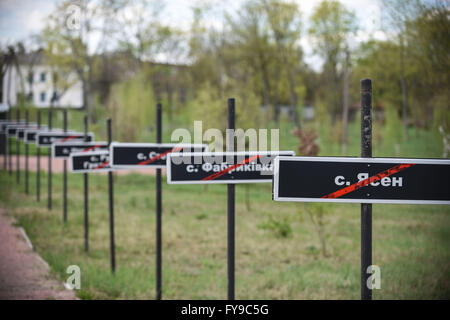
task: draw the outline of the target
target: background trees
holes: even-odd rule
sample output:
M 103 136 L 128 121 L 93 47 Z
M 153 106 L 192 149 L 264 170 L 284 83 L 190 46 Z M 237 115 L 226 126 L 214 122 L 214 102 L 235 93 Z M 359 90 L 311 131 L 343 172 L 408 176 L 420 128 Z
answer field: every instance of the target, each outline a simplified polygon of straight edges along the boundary
M 293 126 L 299 128 L 309 124 L 303 115 L 305 105 L 315 111 L 316 128 L 321 132 L 327 131 L 335 143 L 341 145 L 341 154 L 348 154 L 349 124 L 355 116 L 355 107 L 359 100 L 359 79 L 370 76 L 374 81 L 374 110 L 381 122 L 388 114 L 400 116 L 403 130 L 401 139 L 407 139 L 411 128 L 450 131 L 449 101 L 450 39 L 449 1 L 431 1 L 411 0 L 401 1 L 383 0 L 381 6 L 384 38 L 360 35 L 364 30 L 357 16 L 341 2 L 334 0 L 324 0 L 316 4 L 309 17 L 302 13 L 302 3 L 294 0 L 244 0 L 235 6 L 226 6 L 219 2 L 204 1 L 192 2 L 192 24 L 169 24 L 164 15 L 165 1 L 123 0 L 84 0 L 74 7 L 72 1 L 63 1 L 49 18 L 46 26 L 37 37 L 45 53 L 46 60 L 53 70 L 55 91 L 62 93 L 73 82 L 66 76 L 74 71 L 83 85 L 83 103 L 92 121 L 96 121 L 96 108 L 105 112 L 118 112 L 122 107 L 129 112 L 140 112 L 140 108 L 129 108 L 126 97 L 132 97 L 126 91 L 134 92 L 138 80 L 148 99 L 162 101 L 170 123 L 174 125 L 186 124 L 191 119 L 204 119 L 208 125 L 223 128 L 224 116 L 220 109 L 228 97 L 235 96 L 246 126 Z M 7 67 L 18 63 L 20 54 L 31 51 L 18 44 L 2 48 L 2 74 Z M 306 63 L 304 51 L 307 47 L 317 55 L 320 66 Z M 21 83 L 26 81 L 28 75 L 21 75 Z

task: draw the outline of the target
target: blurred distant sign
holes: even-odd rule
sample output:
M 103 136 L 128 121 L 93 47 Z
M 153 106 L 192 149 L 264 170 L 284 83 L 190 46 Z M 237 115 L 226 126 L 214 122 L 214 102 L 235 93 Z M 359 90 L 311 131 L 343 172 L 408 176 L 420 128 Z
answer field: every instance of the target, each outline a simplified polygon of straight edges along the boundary
M 71 172 L 75 173 L 94 172 L 109 171 L 111 170 L 108 151 L 90 151 L 92 152 L 74 153 L 70 154 L 69 161 L 69 167 Z
M 56 143 L 52 144 L 52 157 L 57 158 L 61 158 L 65 159 L 69 158 L 70 154 L 75 153 L 80 153 L 94 151 L 104 150 L 104 151 L 109 149 L 109 146 L 107 142 L 65 142 L 63 143 Z
M 40 128 L 32 129 L 26 128 L 24 131 L 24 142 L 28 144 L 35 144 L 36 142 L 36 136 L 38 132 L 47 132 L 48 130 L 47 126 L 41 126 Z M 52 129 L 52 131 L 58 132 L 64 132 L 60 129 Z
M 201 152 L 206 151 L 208 145 L 202 144 L 186 144 L 164 143 L 159 144 L 157 143 L 119 143 L 115 142 L 111 144 L 111 163 L 114 168 L 134 168 L 141 167 L 164 168 L 166 167 L 166 159 L 167 155 L 173 152 Z
M 5 120 L 1 120 L 0 123 L 0 133 L 6 133 L 8 125 L 9 126 L 23 124 L 25 124 L 24 120 L 14 121 Z
M 94 134 L 89 132 L 86 138 L 84 133 L 69 132 L 65 132 L 57 131 L 56 132 L 50 131 L 45 132 L 38 132 L 36 136 L 36 142 L 37 146 L 42 147 L 42 146 L 46 147 L 50 147 L 54 143 L 58 143 L 78 141 L 94 141 Z
M 273 200 L 277 201 L 324 202 L 375 203 L 445 204 L 450 204 L 450 160 L 444 159 L 413 159 L 379 158 L 309 157 L 281 157 L 275 158 L 274 163 Z
M 29 124 L 29 125 L 22 127 L 17 128 L 16 133 L 16 138 L 22 141 L 26 140 L 25 139 L 25 132 L 32 129 L 37 130 L 38 128 L 36 124 Z

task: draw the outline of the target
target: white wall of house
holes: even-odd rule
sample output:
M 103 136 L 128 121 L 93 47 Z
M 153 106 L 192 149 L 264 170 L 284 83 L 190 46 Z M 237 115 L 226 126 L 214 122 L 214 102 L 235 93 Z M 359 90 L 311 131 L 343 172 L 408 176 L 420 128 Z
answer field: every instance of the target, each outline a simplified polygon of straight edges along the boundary
M 45 108 L 50 107 L 53 94 L 52 75 L 51 68 L 44 65 L 33 66 L 33 72 L 31 89 L 33 96 L 32 102 L 37 107 Z M 8 68 L 3 79 L 3 91 L 2 102 L 7 103 L 12 106 L 17 105 L 18 93 L 25 93 L 27 96 L 30 92 L 30 87 L 28 79 L 29 72 L 29 68 L 25 66 L 19 66 L 23 80 L 22 84 L 17 68 L 13 67 Z M 59 98 L 54 104 L 55 107 L 80 108 L 83 106 L 83 93 L 82 84 L 75 73 L 70 73 L 65 81 L 72 84 L 66 91 L 56 87 Z

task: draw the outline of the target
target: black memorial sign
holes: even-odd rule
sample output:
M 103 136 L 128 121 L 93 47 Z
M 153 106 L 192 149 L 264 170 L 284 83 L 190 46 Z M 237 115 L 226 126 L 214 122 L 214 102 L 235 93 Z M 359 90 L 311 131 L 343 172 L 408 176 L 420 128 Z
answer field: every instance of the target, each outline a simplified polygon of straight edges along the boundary
M 103 150 L 109 151 L 109 146 L 107 142 L 64 142 L 62 143 L 56 143 L 52 144 L 52 157 L 57 158 L 61 158 L 65 159 L 69 158 L 71 153 L 78 153 Z
M 445 204 L 450 204 L 450 160 L 440 159 L 408 159 L 386 158 L 349 158 L 327 157 L 279 157 L 274 160 L 273 200 L 278 201 L 326 202 L 379 203 Z
M 24 139 L 24 133 L 27 128 L 19 128 L 18 130 L 17 128 L 16 134 L 16 138 L 19 140 L 23 141 Z M 32 126 L 31 128 L 33 128 Z
M 28 128 L 24 130 L 24 142 L 28 144 L 35 144 L 36 142 L 36 136 L 38 132 L 47 132 L 48 130 L 47 126 L 44 126 L 40 125 L 42 126 L 38 129 L 30 129 Z M 63 132 L 59 129 L 52 129 L 52 131 L 57 132 Z
M 6 126 L 6 134 L 10 137 L 12 137 L 16 138 L 17 132 L 20 129 L 28 128 L 32 128 L 35 124 L 28 124 L 22 123 L 20 124 L 15 124 Z
M 54 143 L 58 143 L 78 141 L 85 141 L 89 142 L 94 140 L 94 134 L 90 133 L 85 137 L 84 133 L 69 132 L 63 132 L 55 131 L 57 132 L 49 131 L 44 132 L 38 132 L 36 138 L 36 142 L 37 146 L 42 147 L 50 147 Z
M 160 143 L 162 144 L 154 143 L 112 143 L 110 147 L 112 168 L 132 168 L 141 167 L 164 168 L 166 167 L 166 161 L 167 155 L 173 152 L 203 152 L 207 150 L 207 145 L 199 144 L 186 144 Z
M 4 121 L 0 122 L 0 133 L 7 133 L 6 131 L 8 126 L 19 125 L 24 125 L 25 123 L 24 119 L 19 121 Z
M 69 165 L 70 171 L 75 173 L 94 172 L 109 171 L 111 170 L 108 151 L 93 151 L 89 152 L 79 153 L 74 153 L 70 154 L 69 161 Z
M 169 155 L 167 165 L 167 180 L 169 184 L 209 184 L 220 183 L 225 184 L 248 183 L 256 183 L 271 182 L 273 170 L 272 163 L 275 157 L 280 155 L 291 156 L 296 154 L 292 151 L 258 151 L 256 152 L 230 152 L 182 153 L 174 153 Z
M 16 131 L 16 138 L 22 141 L 26 140 L 25 139 L 25 132 L 28 130 L 37 130 L 38 128 L 36 124 L 29 124 L 28 126 L 19 128 Z M 42 127 L 41 128 L 42 130 Z

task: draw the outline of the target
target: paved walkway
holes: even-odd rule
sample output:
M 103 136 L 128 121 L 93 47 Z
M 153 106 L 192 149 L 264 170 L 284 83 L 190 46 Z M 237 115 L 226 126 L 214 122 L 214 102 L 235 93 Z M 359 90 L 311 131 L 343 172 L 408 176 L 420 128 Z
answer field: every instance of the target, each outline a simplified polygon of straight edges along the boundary
M 38 300 L 55 299 L 60 299 L 69 300 L 76 299 L 75 293 L 64 288 L 63 284 L 50 277 L 47 264 L 30 248 L 21 229 L 13 226 L 14 220 L 6 215 L 4 210 L 0 208 L 0 299 L 34 299 Z
M 141 169 L 122 169 L 114 172 L 121 175 L 133 173 L 145 174 L 150 175 L 155 175 L 156 171 L 155 169 L 147 168 Z M 52 172 L 57 173 L 63 173 L 63 165 L 64 161 L 61 159 L 52 159 Z M 28 166 L 29 170 L 34 172 L 37 171 L 37 156 L 29 156 L 28 162 Z M 48 156 L 46 155 L 40 157 L 40 166 L 41 170 L 48 172 Z M 19 156 L 19 166 L 20 170 L 25 170 L 25 156 L 21 155 L 23 156 Z M 17 163 L 17 159 L 15 155 L 12 155 L 11 160 L 12 169 L 16 171 Z M 0 155 L 0 169 L 4 169 L 4 161 L 5 157 L 4 155 Z M 162 169 L 162 174 L 165 174 L 165 169 Z M 106 172 L 101 172 L 104 174 Z M 96 174 L 101 174 L 100 172 Z

